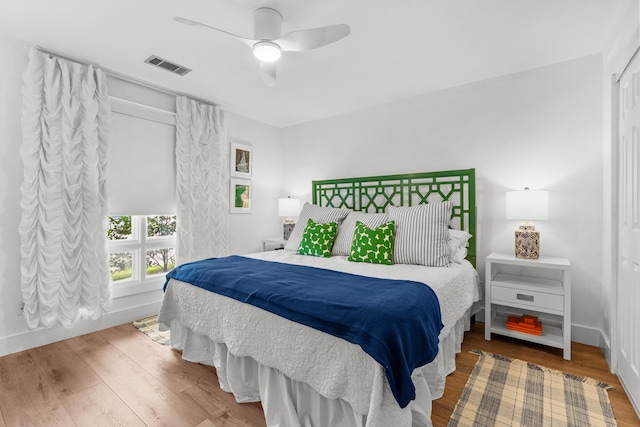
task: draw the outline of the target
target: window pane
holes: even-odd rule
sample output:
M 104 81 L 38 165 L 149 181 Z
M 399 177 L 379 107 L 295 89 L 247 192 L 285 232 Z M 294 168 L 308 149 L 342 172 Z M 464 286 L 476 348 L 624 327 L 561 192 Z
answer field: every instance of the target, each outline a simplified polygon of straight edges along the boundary
M 147 237 L 171 236 L 175 235 L 176 227 L 176 215 L 169 216 L 147 216 Z
M 161 249 L 157 249 L 146 251 L 146 264 L 147 266 L 146 271 L 147 275 L 160 274 L 164 274 L 175 267 L 175 253 L 173 248 L 165 248 Z
M 115 281 L 131 278 L 132 276 L 132 260 L 133 256 L 132 252 L 125 252 L 121 253 L 110 253 L 110 268 L 112 280 Z
M 131 216 L 109 216 L 109 228 L 107 234 L 108 240 L 120 240 L 130 238 L 132 233 L 132 229 Z

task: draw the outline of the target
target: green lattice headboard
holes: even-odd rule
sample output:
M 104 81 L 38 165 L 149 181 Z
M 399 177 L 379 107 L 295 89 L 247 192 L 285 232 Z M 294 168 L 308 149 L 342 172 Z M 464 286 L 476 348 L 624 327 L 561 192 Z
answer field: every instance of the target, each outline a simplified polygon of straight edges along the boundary
M 467 230 L 472 236 L 469 243 L 467 259 L 476 267 L 476 216 L 475 193 L 475 169 L 461 170 L 367 177 L 312 181 L 312 200 L 314 204 L 331 207 L 345 207 L 358 211 L 373 213 L 385 212 L 388 205 L 407 206 L 445 200 L 453 201 L 452 226 L 457 229 Z

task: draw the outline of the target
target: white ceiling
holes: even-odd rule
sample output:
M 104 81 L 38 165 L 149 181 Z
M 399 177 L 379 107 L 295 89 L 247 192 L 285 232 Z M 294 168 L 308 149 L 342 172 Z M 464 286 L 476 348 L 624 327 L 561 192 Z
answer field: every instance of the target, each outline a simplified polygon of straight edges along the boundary
M 616 20 L 632 0 L 242 0 L 0 0 L 0 32 L 26 43 L 162 87 L 217 103 L 227 110 L 279 127 L 284 127 L 442 89 L 602 52 L 610 41 Z M 258 64 L 250 49 L 236 39 L 217 32 L 186 26 L 173 21 L 172 16 L 182 16 L 247 37 L 252 37 L 252 11 L 264 6 L 278 9 L 283 17 L 282 33 L 346 22 L 351 28 L 351 35 L 335 43 L 309 52 L 286 52 L 277 65 L 278 83 L 273 87 L 265 87 L 259 77 Z M 153 53 L 194 70 L 182 77 L 143 63 Z

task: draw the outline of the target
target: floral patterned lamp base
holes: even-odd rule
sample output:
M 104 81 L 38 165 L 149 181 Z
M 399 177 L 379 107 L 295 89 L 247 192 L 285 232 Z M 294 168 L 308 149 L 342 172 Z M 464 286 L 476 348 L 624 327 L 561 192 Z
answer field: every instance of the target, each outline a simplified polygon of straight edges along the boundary
M 515 232 L 515 255 L 517 258 L 528 259 L 539 259 L 539 251 L 540 233 L 535 230 L 535 226 L 528 224 L 523 224 Z
M 294 230 L 295 225 L 292 221 L 291 223 L 285 222 L 283 225 L 283 238 L 284 240 L 288 240 L 292 231 Z

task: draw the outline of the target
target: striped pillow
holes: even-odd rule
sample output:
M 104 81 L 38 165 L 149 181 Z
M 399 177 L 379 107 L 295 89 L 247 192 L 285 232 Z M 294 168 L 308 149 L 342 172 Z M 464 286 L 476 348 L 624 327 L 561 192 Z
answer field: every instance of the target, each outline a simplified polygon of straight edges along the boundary
M 350 256 L 356 225 L 356 221 L 360 221 L 370 229 L 375 229 L 388 221 L 388 216 L 386 213 L 376 214 L 352 211 L 348 215 L 338 229 L 338 233 L 332 251 L 332 256 Z
M 396 229 L 396 235 L 394 253 L 394 264 L 413 264 L 437 267 L 443 267 L 448 266 L 450 259 L 450 251 L 448 243 L 449 236 L 448 227 L 451 218 L 452 202 L 446 201 L 442 202 L 435 202 L 409 207 L 400 207 L 388 206 L 389 221 L 395 221 Z
M 313 205 L 307 202 L 304 205 L 297 222 L 285 246 L 285 249 L 297 252 L 299 249 L 303 234 L 308 221 L 310 219 L 319 224 L 335 222 L 339 225 L 347 216 L 351 210 L 346 208 L 332 208 Z

